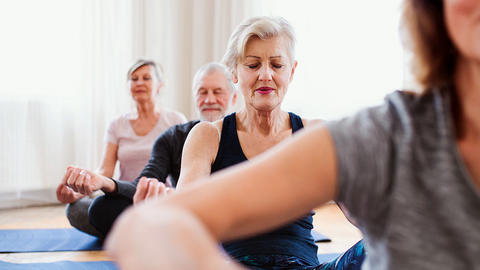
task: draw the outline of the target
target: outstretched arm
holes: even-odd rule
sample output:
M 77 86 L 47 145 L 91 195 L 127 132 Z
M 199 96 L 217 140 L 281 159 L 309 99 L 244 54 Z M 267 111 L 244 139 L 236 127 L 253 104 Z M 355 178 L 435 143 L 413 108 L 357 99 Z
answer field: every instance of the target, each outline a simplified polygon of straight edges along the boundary
M 224 241 L 265 231 L 298 218 L 317 206 L 336 198 L 337 192 L 337 169 L 334 144 L 329 132 L 323 125 L 317 125 L 300 132 L 263 154 L 246 163 L 219 172 L 206 179 L 208 183 L 195 184 L 186 188 L 185 192 L 180 192 L 162 202 L 184 208 L 194 213 L 218 241 Z
M 318 125 L 302 131 L 249 162 L 238 165 L 215 174 L 200 183 L 194 183 L 169 196 L 142 204 L 128 211 L 115 226 L 107 242 L 107 249 L 117 258 L 129 255 L 133 260 L 136 252 L 141 253 L 142 248 L 129 253 L 122 252 L 115 248 L 119 240 L 126 244 L 138 241 L 151 241 L 148 239 L 138 239 L 142 234 L 125 234 L 133 226 L 142 228 L 143 221 L 165 223 L 160 221 L 162 213 L 181 212 L 196 221 L 187 224 L 191 231 L 203 230 L 215 241 L 226 241 L 268 230 L 297 218 L 319 205 L 335 198 L 337 193 L 336 156 L 333 141 L 325 127 Z M 155 251 L 163 257 L 152 257 L 152 261 L 163 260 L 181 263 L 173 254 L 186 251 L 182 260 L 195 260 L 194 255 L 182 248 L 174 251 L 168 248 L 166 244 L 165 248 L 158 246 Z M 200 241 L 196 249 L 211 249 L 213 245 L 211 241 Z M 179 237 L 166 240 L 172 243 L 186 241 Z M 218 252 L 208 256 L 219 257 Z M 175 231 L 175 226 L 170 227 Z

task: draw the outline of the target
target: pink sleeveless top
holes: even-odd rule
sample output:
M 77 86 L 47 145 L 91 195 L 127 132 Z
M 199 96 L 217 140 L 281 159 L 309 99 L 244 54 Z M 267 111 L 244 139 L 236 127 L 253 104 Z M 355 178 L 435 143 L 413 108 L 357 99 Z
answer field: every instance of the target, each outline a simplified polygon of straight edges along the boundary
M 131 125 L 130 120 L 136 119 L 136 113 L 127 113 L 112 121 L 109 125 L 105 135 L 105 143 L 109 142 L 118 145 L 117 157 L 120 165 L 120 180 L 133 181 L 141 172 L 149 160 L 153 144 L 158 136 L 171 126 L 178 124 L 185 123 L 186 119 L 184 115 L 178 112 L 167 110 L 162 110 L 158 121 L 152 130 L 147 134 L 143 136 L 138 136 Z

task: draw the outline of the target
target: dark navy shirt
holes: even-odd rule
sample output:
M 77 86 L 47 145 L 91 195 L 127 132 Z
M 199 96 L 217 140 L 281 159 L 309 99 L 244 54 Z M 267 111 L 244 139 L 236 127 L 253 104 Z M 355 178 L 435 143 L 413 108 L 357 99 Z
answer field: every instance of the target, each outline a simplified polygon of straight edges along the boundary
M 281 255 L 294 256 L 302 259 L 313 265 L 318 265 L 317 252 L 317 248 L 311 235 L 313 217 L 313 212 L 294 222 L 272 231 L 253 237 L 230 242 L 223 244 L 224 249 L 234 258 L 240 258 L 250 255 L 272 255 L 277 254 Z M 237 133 L 235 112 L 224 118 L 220 142 L 217 155 L 211 169 L 212 173 L 227 167 L 246 161 L 247 159 L 241 147 Z M 293 133 L 304 127 L 301 118 L 293 113 L 289 113 L 292 132 Z

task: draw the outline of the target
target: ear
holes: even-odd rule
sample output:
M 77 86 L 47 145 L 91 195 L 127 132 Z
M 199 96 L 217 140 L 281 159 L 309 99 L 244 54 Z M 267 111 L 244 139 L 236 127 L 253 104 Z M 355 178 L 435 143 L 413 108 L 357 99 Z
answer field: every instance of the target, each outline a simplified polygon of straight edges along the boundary
M 238 78 L 237 73 L 238 75 L 237 71 L 233 72 L 233 70 L 231 75 L 232 77 L 232 82 L 235 84 L 239 83 L 238 82 Z
M 158 83 L 156 89 L 156 94 L 159 94 L 160 90 L 164 85 L 164 83 L 165 82 L 161 81 L 159 82 Z
M 231 105 L 234 106 L 236 104 L 237 98 L 237 94 L 238 90 L 233 93 Z
M 290 78 L 290 81 L 294 80 L 293 79 L 294 74 L 298 63 L 295 59 L 294 62 L 292 66 Z

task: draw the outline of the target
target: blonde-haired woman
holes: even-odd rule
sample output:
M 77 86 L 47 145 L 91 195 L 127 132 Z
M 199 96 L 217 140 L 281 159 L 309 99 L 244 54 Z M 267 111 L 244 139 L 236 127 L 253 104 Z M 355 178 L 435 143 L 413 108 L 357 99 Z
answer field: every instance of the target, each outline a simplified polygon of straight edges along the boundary
M 293 78 L 297 64 L 295 60 L 295 37 L 293 29 L 287 21 L 279 17 L 255 17 L 244 22 L 232 33 L 224 60 L 244 100 L 244 109 L 213 123 L 203 122 L 194 127 L 189 134 L 183 150 L 181 172 L 177 189 L 186 188 L 203 177 L 239 163 L 252 159 L 282 141 L 292 136 L 292 134 L 319 121 L 307 120 L 281 109 L 283 99 Z M 224 250 L 237 261 L 252 269 L 312 269 L 319 266 L 316 246 L 311 235 L 313 214 L 310 208 L 302 217 L 283 226 L 262 234 L 241 239 L 237 241 L 228 241 L 223 243 Z M 246 192 L 241 203 L 254 206 L 262 202 L 250 199 Z M 217 207 L 212 207 L 212 213 L 221 216 L 224 212 L 216 212 Z M 291 177 L 292 188 L 296 186 L 297 181 L 296 177 Z M 271 184 L 273 188 L 278 184 L 272 179 Z M 363 255 L 361 248 L 359 257 Z
M 146 203 L 126 213 L 114 229 L 107 244 L 108 249 L 123 269 L 148 268 L 157 265 L 167 265 L 175 269 L 239 269 L 217 251 L 214 242 L 236 239 L 275 227 L 301 215 L 309 209 L 333 199 L 343 202 L 357 222 L 364 235 L 368 253 L 362 269 L 424 269 L 429 270 L 478 269 L 480 262 L 480 116 L 480 1 L 468 0 L 404 0 L 403 25 L 410 35 L 409 45 L 413 49 L 416 66 L 416 77 L 423 89 L 421 94 L 399 91 L 388 96 L 384 105 L 367 109 L 352 117 L 311 128 L 249 162 L 213 176 L 205 184 L 192 186 L 163 199 Z M 138 245 L 148 246 L 164 235 L 171 236 L 149 253 Z M 165 230 L 161 236 L 144 238 L 159 227 Z M 252 206 L 244 203 L 244 196 L 263 203 Z M 293 188 L 290 183 L 294 175 L 298 182 Z M 177 227 L 166 226 L 170 223 L 185 224 Z M 273 178 L 277 184 L 274 189 L 271 184 Z M 171 256 L 180 253 L 181 257 Z
M 89 222 L 88 215 L 88 208 L 93 200 L 86 196 L 98 190 L 108 191 L 115 186 L 114 182 L 110 179 L 113 175 L 117 161 L 119 161 L 120 171 L 120 179 L 129 181 L 133 181 L 140 173 L 149 160 L 152 146 L 156 138 L 170 126 L 186 122 L 186 118 L 183 114 L 159 106 L 157 101 L 160 91 L 164 85 L 164 80 L 162 70 L 154 61 L 141 59 L 132 65 L 127 73 L 127 79 L 129 83 L 131 96 L 135 104 L 135 111 L 121 115 L 110 123 L 105 136 L 106 146 L 101 164 L 96 173 L 82 174 L 90 179 L 94 185 L 93 190 L 85 190 L 80 178 L 67 177 L 73 171 L 81 172 L 86 170 L 73 166 L 68 167 L 64 178 L 57 188 L 57 199 L 63 203 L 68 203 L 66 212 L 71 225 L 83 231 L 96 236 L 103 237 Z

